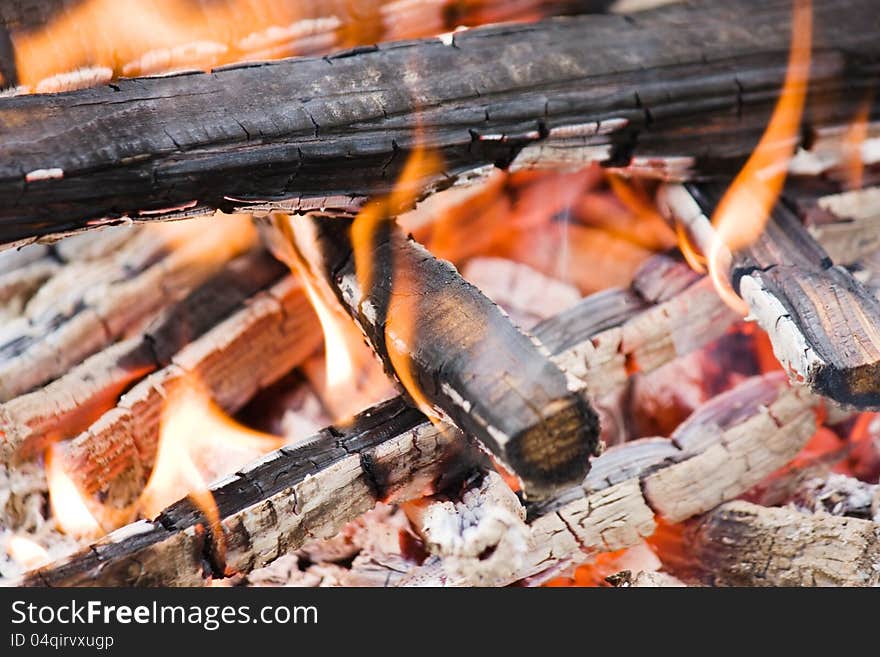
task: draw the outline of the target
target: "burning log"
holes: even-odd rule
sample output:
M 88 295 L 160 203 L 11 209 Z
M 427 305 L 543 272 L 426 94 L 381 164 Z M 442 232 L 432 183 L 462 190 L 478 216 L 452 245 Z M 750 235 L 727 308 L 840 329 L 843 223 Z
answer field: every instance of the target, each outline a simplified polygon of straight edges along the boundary
M 153 371 L 171 365 L 174 357 L 181 349 L 219 323 L 260 290 L 282 277 L 285 268 L 261 248 L 236 258 L 177 303 L 169 307 L 147 326 L 141 334 L 118 342 L 90 357 L 44 387 L 0 404 L 0 433 L 3 437 L 0 449 L 4 462 L 14 457 L 28 457 L 41 452 L 50 442 L 78 435 L 104 412 L 127 386 Z
M 238 410 L 260 389 L 276 381 L 312 354 L 320 345 L 321 333 L 307 298 L 299 283 L 289 276 L 250 299 L 243 308 L 173 355 L 169 365 L 146 377 L 122 396 L 117 404 L 67 445 L 64 454 L 67 470 L 84 492 L 92 493 L 120 487 L 129 494 L 143 484 L 142 477 L 154 460 L 158 443 L 160 419 L 167 395 L 178 386 L 192 385 L 193 377 L 222 409 L 231 412 Z
M 787 508 L 764 507 L 741 501 L 734 501 L 720 506 L 688 527 L 683 538 L 686 554 L 684 563 L 674 565 L 676 570 L 716 585 L 741 586 L 876 586 L 880 581 L 880 522 L 820 514 L 806 514 Z
M 880 335 L 880 302 L 846 270 L 836 266 L 818 243 L 812 238 L 799 219 L 784 203 L 777 203 L 763 233 L 752 245 L 734 254 L 729 273 L 731 283 L 747 304 L 751 314 L 770 337 L 777 358 L 795 380 L 809 385 L 816 392 L 839 402 L 863 409 L 876 408 L 880 405 Z M 685 187 L 666 187 L 663 198 L 671 214 L 687 226 L 701 244 L 708 245 L 714 237 L 708 219 L 722 194 L 720 188 L 707 185 L 689 185 Z
M 16 242 L 82 228 L 123 216 L 144 219 L 196 214 L 213 208 L 352 209 L 364 198 L 388 191 L 408 153 L 424 139 L 442 155 L 446 169 L 420 182 L 448 185 L 451 178 L 485 164 L 508 165 L 522 152 L 522 167 L 544 162 L 601 160 L 626 165 L 634 154 L 645 157 L 695 155 L 693 166 L 704 171 L 729 169 L 750 152 L 762 130 L 786 67 L 784 53 L 790 30 L 789 0 L 737 0 L 708 6 L 678 5 L 630 16 L 586 16 L 522 26 L 499 26 L 456 33 L 449 45 L 437 39 L 356 50 L 324 58 L 235 67 L 213 73 L 121 81 L 115 85 L 52 96 L 23 96 L 1 100 L 0 122 L 16 129 L 0 150 L 0 242 Z M 816 0 L 813 5 L 823 49 L 813 52 L 810 109 L 812 122 L 840 124 L 852 116 L 853 92 L 872 84 L 878 48 L 871 0 Z M 400 87 L 400 70 L 407 71 L 408 88 Z M 619 57 L 619 43 L 627 43 L 627 58 Z
M 79 88 L 121 77 L 154 74 L 169 70 L 202 69 L 232 62 L 265 60 L 296 55 L 316 55 L 384 40 L 413 38 L 451 31 L 459 26 L 531 18 L 552 13 L 603 11 L 611 0 L 521 0 L 517 2 L 437 0 L 419 3 L 388 0 L 368 0 L 353 6 L 343 1 L 331 0 L 315 5 L 293 1 L 257 0 L 155 0 L 147 4 L 122 0 L 11 0 L 0 8 L 0 86 L 23 84 L 44 92 L 64 84 Z M 84 72 L 100 70 L 97 80 Z M 131 21 L 119 20 L 134 15 Z
M 545 498 L 582 480 L 589 468 L 589 457 L 597 452 L 599 421 L 587 398 L 570 389 L 565 373 L 549 360 L 539 344 L 515 327 L 496 305 L 463 278 L 449 263 L 436 259 L 418 243 L 404 235 L 393 219 L 382 217 L 364 233 L 363 220 L 320 216 L 294 217 L 285 215 L 275 218 L 275 228 L 286 240 L 275 249 L 289 263 L 301 258 L 310 278 L 328 285 L 348 313 L 355 319 L 390 376 L 396 378 L 417 407 L 431 417 L 447 420 L 476 438 L 521 480 L 528 498 Z

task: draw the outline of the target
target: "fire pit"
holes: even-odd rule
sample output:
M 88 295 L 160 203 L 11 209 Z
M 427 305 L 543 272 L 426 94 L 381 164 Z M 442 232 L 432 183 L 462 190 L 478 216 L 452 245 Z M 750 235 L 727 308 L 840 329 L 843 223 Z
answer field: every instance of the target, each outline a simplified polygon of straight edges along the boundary
M 492 586 L 877 585 L 880 581 L 880 259 L 880 132 L 875 94 L 880 61 L 875 9 L 871 0 L 794 0 L 627 4 L 538 0 L 329 3 L 318 11 L 295 2 L 31 0 L 0 9 L 0 244 L 0 576 L 16 586 L 191 586 L 195 585 Z

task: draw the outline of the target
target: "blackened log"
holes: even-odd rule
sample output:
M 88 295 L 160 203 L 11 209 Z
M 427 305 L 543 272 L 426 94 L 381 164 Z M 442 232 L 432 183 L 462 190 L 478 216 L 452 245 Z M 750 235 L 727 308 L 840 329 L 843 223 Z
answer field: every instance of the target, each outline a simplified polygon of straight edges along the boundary
M 587 398 L 570 388 L 566 375 L 549 358 L 549 352 L 518 329 L 492 301 L 461 277 L 450 263 L 438 259 L 402 232 L 393 219 L 381 218 L 367 233 L 357 238 L 353 232 L 361 219 L 313 215 L 301 216 L 277 215 L 273 223 L 277 255 L 308 271 L 309 278 L 329 287 L 366 336 L 389 376 L 396 378 L 416 405 L 428 414 L 451 422 L 480 442 L 520 479 L 529 498 L 543 498 L 583 480 L 589 468 L 589 457 L 597 452 L 599 421 Z
M 784 200 L 774 206 L 764 232 L 753 244 L 734 254 L 730 272 L 731 283 L 748 305 L 751 313 L 770 336 L 775 354 L 792 378 L 809 386 L 816 392 L 841 403 L 864 409 L 880 408 L 880 301 L 844 268 L 836 266 Z M 705 216 L 711 216 L 724 190 L 722 186 L 703 184 L 686 186 Z
M 0 101 L 0 242 L 7 243 L 76 229 L 121 216 L 143 219 L 241 207 L 352 209 L 363 198 L 388 191 L 411 150 L 422 141 L 445 159 L 444 173 L 421 181 L 448 185 L 450 177 L 484 164 L 508 165 L 524 147 L 540 143 L 554 147 L 546 154 L 531 152 L 528 161 L 558 158 L 561 152 L 581 163 L 592 158 L 625 165 L 632 156 L 695 155 L 694 170 L 732 169 L 754 148 L 772 108 L 786 67 L 791 5 L 787 0 L 738 0 L 670 6 L 632 16 L 585 16 L 526 25 L 485 27 L 456 34 L 449 46 L 437 38 L 365 48 L 320 59 L 300 59 L 199 74 L 121 81 L 115 85 L 57 95 L 8 98 Z M 863 92 L 874 80 L 880 55 L 876 11 L 872 0 L 815 0 L 816 33 L 806 124 L 849 122 Z
M 126 30 L 145 26 L 130 24 L 111 34 L 97 31 L 107 23 L 95 25 L 93 14 L 113 6 L 112 0 L 103 6 L 87 0 L 12 0 L 0 4 L 0 69 L 4 74 L 0 87 L 22 84 L 40 89 L 74 72 L 66 83 L 82 88 L 117 78 L 189 69 L 200 70 L 213 64 L 274 59 L 296 55 L 322 55 L 337 50 L 397 39 L 431 36 L 465 25 L 477 25 L 539 16 L 604 10 L 611 0 L 522 0 L 513 3 L 497 0 L 462 2 L 455 0 L 435 0 L 423 3 L 397 3 L 392 0 L 368 0 L 353 6 L 345 0 L 326 0 L 321 3 L 304 3 L 294 0 L 182 0 L 150 3 L 138 19 L 149 22 L 151 15 L 157 23 L 149 25 L 150 30 L 161 31 L 161 20 L 186 21 L 192 40 L 169 43 L 163 38 L 142 46 L 144 50 L 128 50 Z M 17 52 L 12 48 L 16 40 L 35 35 L 46 38 L 40 50 Z M 102 68 L 101 81 L 77 77 L 74 71 L 91 67 Z M 199 28 L 227 20 L 220 34 Z M 209 39 L 214 48 L 203 51 L 197 46 Z M 16 54 L 30 58 L 25 67 L 16 61 Z M 246 11 L 246 20 L 234 20 Z M 56 21 L 64 20 L 63 29 Z

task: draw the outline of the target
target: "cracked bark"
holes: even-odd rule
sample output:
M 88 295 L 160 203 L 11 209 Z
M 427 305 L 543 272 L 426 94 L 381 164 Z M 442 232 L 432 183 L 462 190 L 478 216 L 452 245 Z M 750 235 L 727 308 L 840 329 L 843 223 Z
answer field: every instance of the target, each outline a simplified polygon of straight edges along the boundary
M 0 453 L 6 462 L 36 455 L 51 442 L 77 435 L 86 429 L 126 387 L 155 370 L 170 366 L 176 353 L 242 307 L 249 298 L 281 277 L 286 269 L 261 248 L 235 258 L 178 302 L 169 306 L 137 335 L 124 339 L 88 358 L 44 387 L 12 399 L 0 405 L 0 430 L 3 436 Z
M 423 413 L 451 423 L 475 438 L 521 480 L 525 495 L 531 499 L 545 498 L 582 480 L 589 468 L 589 457 L 597 452 L 599 420 L 589 401 L 571 386 L 563 371 L 549 359 L 547 349 L 514 326 L 507 316 L 475 287 L 463 279 L 451 264 L 440 260 L 402 232 L 392 217 L 382 217 L 364 233 L 364 220 L 330 217 L 297 217 L 277 216 L 271 227 L 275 252 L 333 295 L 358 325 L 390 376 L 397 379 L 405 393 Z
M 785 0 L 732 2 L 666 7 L 632 16 L 584 16 L 529 25 L 497 25 L 456 34 L 452 48 L 435 39 L 379 46 L 328 57 L 235 67 L 213 73 L 121 81 L 113 86 L 56 95 L 7 98 L 0 101 L 0 117 L 9 128 L 0 153 L 0 242 L 14 242 L 81 228 L 123 215 L 144 219 L 202 212 L 212 208 L 354 209 L 362 198 L 389 191 L 410 151 L 422 141 L 445 159 L 444 173 L 420 182 L 446 185 L 456 176 L 484 164 L 508 165 L 525 147 L 542 143 L 524 154 L 523 165 L 599 160 L 642 166 L 658 156 L 693 156 L 692 167 L 703 173 L 732 169 L 751 151 L 766 122 L 785 69 L 790 3 Z M 880 47 L 875 37 L 871 0 L 814 1 L 816 32 L 807 124 L 840 124 L 850 120 L 861 89 L 871 84 Z M 627 43 L 627 58 L 620 58 L 619 43 Z M 62 177 L 31 174 L 60 170 Z M 400 85 L 400 70 L 407 71 L 407 85 Z
M 783 199 L 774 206 L 765 230 L 753 244 L 734 254 L 729 273 L 732 286 L 748 305 L 751 314 L 770 337 L 776 357 L 794 380 L 804 383 L 816 392 L 840 403 L 863 409 L 874 409 L 880 406 L 880 310 L 880 302 L 844 268 L 835 265 Z M 706 253 L 713 233 L 708 219 L 722 195 L 721 186 L 705 185 L 666 186 L 662 196 L 670 214 L 687 226 Z

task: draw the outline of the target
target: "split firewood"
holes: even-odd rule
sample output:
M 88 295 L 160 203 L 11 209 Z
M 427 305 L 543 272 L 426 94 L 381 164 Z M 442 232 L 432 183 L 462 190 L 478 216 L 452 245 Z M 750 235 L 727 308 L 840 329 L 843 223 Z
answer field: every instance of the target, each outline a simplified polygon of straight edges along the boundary
M 258 237 L 248 219 L 241 217 L 212 218 L 208 231 L 204 223 L 152 226 L 100 257 L 74 259 L 59 269 L 27 302 L 22 315 L 0 328 L 0 401 L 6 401 L 61 376 L 85 359 L 151 319 L 157 312 L 209 278 L 231 258 L 255 246 Z
M 683 264 L 671 262 L 666 257 L 658 257 L 648 263 L 631 292 L 613 291 L 583 300 L 578 307 L 544 323 L 534 331 L 535 336 L 557 353 L 556 361 L 572 363 L 589 380 L 625 382 L 627 374 L 626 356 L 592 358 L 596 345 L 614 344 L 613 353 L 622 343 L 631 357 L 642 358 L 647 365 L 657 365 L 705 341 L 694 331 L 692 342 L 675 345 L 669 332 L 676 330 L 676 323 L 658 321 L 677 308 L 695 307 L 698 300 L 712 300 L 723 308 L 715 295 L 693 283 L 697 277 Z M 152 458 L 158 433 L 157 425 L 162 397 L 159 393 L 164 380 L 182 374 L 173 366 L 148 377 L 123 398 L 118 408 L 109 412 L 91 428 L 67 446 L 66 468 L 85 492 L 106 491 L 110 488 L 128 490 L 132 488 L 128 480 L 140 477 Z M 398 417 L 402 411 L 388 412 L 389 408 L 403 408 L 399 399 L 396 406 L 381 405 L 362 413 L 374 439 L 383 450 L 397 450 L 386 467 L 397 477 L 414 479 L 413 490 L 424 491 L 426 481 L 438 480 L 436 488 L 442 489 L 458 470 L 455 460 L 463 445 L 455 430 L 432 425 L 417 413 L 421 423 L 416 429 L 400 428 Z M 220 374 L 236 367 L 241 354 L 252 353 L 249 349 L 253 343 L 270 344 L 280 339 L 276 330 L 263 328 L 260 332 L 241 331 L 243 339 L 230 341 L 237 347 L 216 355 Z M 385 499 L 388 493 L 384 487 L 370 484 L 368 498 L 341 509 L 336 501 L 318 513 L 342 514 L 332 520 L 320 520 L 327 525 L 325 536 L 329 536 L 372 504 L 376 498 Z M 271 360 L 256 356 L 240 373 L 223 379 L 234 383 L 261 370 Z M 314 477 L 313 485 L 326 488 L 327 499 L 335 500 L 335 470 Z M 217 340 L 208 340 L 210 333 L 186 348 L 183 353 L 212 354 Z M 638 341 L 630 337 L 623 344 L 621 325 L 627 326 L 627 336 L 637 336 L 637 327 L 651 327 L 651 333 Z M 370 478 L 381 472 L 369 457 L 360 460 Z M 243 310 L 238 320 L 230 319 L 226 323 L 247 327 L 251 316 Z M 423 472 L 409 462 L 413 459 L 440 469 Z M 136 542 L 113 553 L 127 555 L 141 543 Z M 640 310 L 656 314 L 654 319 L 638 320 Z M 587 374 L 586 363 L 596 367 L 596 378 Z M 305 517 L 305 534 L 311 533 L 311 519 Z M 161 573 L 156 576 L 170 581 L 177 575 Z M 254 562 L 254 568 L 272 559 L 262 557 Z M 347 430 L 334 428 L 326 435 L 334 436 Z M 219 336 L 228 333 L 222 326 L 215 329 Z M 276 326 L 270 320 L 256 326 Z M 269 304 L 254 302 L 254 306 L 264 308 Z M 710 335 L 717 322 L 706 327 Z M 156 538 L 163 541 L 170 537 L 167 533 Z M 305 304 L 304 295 L 299 291 L 300 303 Z M 193 362 L 196 358 L 189 356 L 182 361 Z M 317 335 L 314 326 L 307 335 Z M 217 401 L 229 409 L 222 397 Z M 649 299 L 661 302 L 651 306 Z M 399 499 L 419 496 L 414 493 Z M 666 303 L 663 292 L 671 298 Z M 114 581 L 109 574 L 105 581 Z M 643 298 L 636 290 L 645 292 Z M 119 538 L 106 538 L 111 542 Z
M 449 421 L 477 440 L 521 480 L 525 494 L 532 499 L 545 498 L 582 480 L 598 447 L 598 419 L 587 398 L 576 391 L 542 346 L 514 326 L 501 310 L 477 289 L 462 278 L 450 263 L 436 259 L 421 245 L 404 235 L 393 218 L 380 216 L 365 230 L 363 220 L 338 217 L 277 215 L 273 223 L 275 249 L 278 256 L 306 271 L 308 277 L 328 287 L 361 329 L 390 377 L 396 378 L 413 403 L 430 417 Z
M 701 281 L 684 264 L 659 255 L 643 266 L 632 290 L 607 291 L 583 300 L 575 307 L 537 326 L 532 334 L 555 354 L 554 360 L 576 378 L 578 387 L 591 386 L 590 391 L 596 398 L 621 390 L 633 370 L 649 371 L 702 346 L 721 335 L 735 318 L 718 298 L 707 281 Z M 269 299 L 259 297 L 244 310 L 182 351 L 181 358 L 187 371 L 204 372 L 207 366 L 191 365 L 200 360 L 216 364 L 201 375 L 211 389 L 220 391 L 219 404 L 228 410 L 238 409 L 261 383 L 283 375 L 283 367 L 292 367 L 312 349 L 320 333 L 302 290 L 288 282 L 279 286 Z M 174 365 L 148 377 L 123 397 L 117 406 L 66 447 L 66 468 L 86 492 L 119 490 L 120 504 L 127 503 L 148 470 L 154 456 L 164 380 L 176 381 L 182 374 Z M 247 356 L 249 341 L 269 349 L 273 341 L 293 346 L 278 349 L 281 354 L 292 353 L 290 362 Z M 688 341 L 680 341 L 675 336 L 688 325 Z M 278 304 L 272 298 L 279 298 L 287 313 L 277 313 Z M 138 426 L 145 426 L 142 439 Z M 278 328 L 286 320 L 288 329 Z M 279 374 L 265 374 L 267 368 Z
M 419 183 L 446 185 L 459 174 L 487 164 L 508 165 L 522 152 L 520 166 L 599 161 L 626 165 L 634 154 L 649 163 L 665 156 L 692 155 L 691 167 L 704 172 L 733 169 L 753 148 L 765 125 L 786 68 L 791 6 L 789 0 L 736 0 L 727 2 L 675 5 L 630 16 L 584 16 L 527 25 L 503 25 L 464 31 L 445 41 L 436 38 L 351 51 L 333 56 L 235 67 L 212 73 L 119 81 L 114 85 L 50 96 L 23 96 L 0 99 L 0 122 L 14 127 L 0 149 L 0 242 L 12 243 L 93 225 L 125 215 L 137 220 L 197 214 L 212 209 L 353 210 L 365 198 L 388 192 L 411 151 L 424 144 L 438 151 L 446 165 Z M 873 83 L 875 72 L 869 63 L 878 51 L 871 0 L 813 0 L 814 21 L 822 47 L 813 51 L 809 111 L 815 124 L 844 125 L 854 115 L 860 91 Z M 621 58 L 619 43 L 627 43 L 627 58 Z
M 27 458 L 41 452 L 50 442 L 75 436 L 84 430 L 115 402 L 122 390 L 154 370 L 171 365 L 174 356 L 185 346 L 225 319 L 253 295 L 282 276 L 287 269 L 261 248 L 236 258 L 177 303 L 168 307 L 139 334 L 114 344 L 90 357 L 44 387 L 0 404 L 0 457 L 7 462 L 15 456 Z
M 815 391 L 838 402 L 866 409 L 880 407 L 880 302 L 846 270 L 836 266 L 791 210 L 782 202 L 775 204 L 766 228 L 753 244 L 734 254 L 729 274 L 732 285 L 748 306 L 751 315 L 770 337 L 776 357 L 794 380 L 805 383 Z M 664 189 L 663 200 L 671 214 L 687 226 L 707 253 L 714 235 L 708 219 L 721 196 L 722 187 L 707 185 L 683 186 L 669 186 Z
M 261 389 L 273 383 L 299 364 L 320 346 L 321 332 L 309 302 L 299 283 L 289 276 L 249 299 L 243 308 L 209 330 L 171 357 L 170 364 L 144 378 L 121 397 L 115 405 L 67 445 L 64 452 L 67 471 L 83 491 L 91 494 L 115 488 L 120 489 L 120 505 L 132 501 L 130 496 L 138 492 L 154 461 L 159 437 L 159 423 L 167 397 L 178 386 L 188 386 L 197 381 L 220 407 L 229 412 L 237 411 Z
M 516 566 L 513 574 L 496 578 L 490 584 L 501 585 L 528 578 L 531 583 L 541 582 L 601 552 L 618 550 L 635 545 L 655 531 L 655 515 L 674 523 L 707 511 L 725 501 L 737 497 L 797 454 L 815 431 L 816 399 L 804 390 L 787 387 L 784 376 L 774 374 L 752 379 L 704 404 L 668 438 L 641 439 L 612 448 L 596 460 L 582 490 L 556 500 L 551 507 L 539 505 L 531 509 L 530 531 L 525 550 L 505 561 Z M 474 585 L 466 574 L 444 565 L 440 559 L 410 573 L 402 585 Z M 507 537 L 508 544 L 523 544 Z
M 721 506 L 695 521 L 686 530 L 681 544 L 685 553 L 675 567 L 684 575 L 714 585 L 739 586 L 876 586 L 880 581 L 880 522 L 821 514 L 807 514 L 787 508 L 764 507 L 741 501 L 733 501 Z

